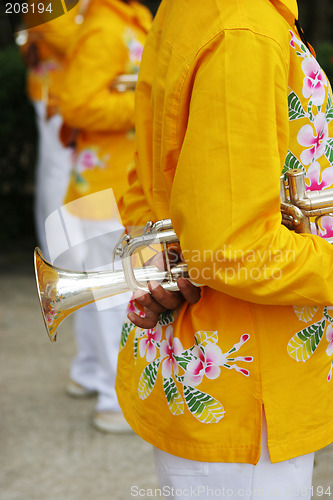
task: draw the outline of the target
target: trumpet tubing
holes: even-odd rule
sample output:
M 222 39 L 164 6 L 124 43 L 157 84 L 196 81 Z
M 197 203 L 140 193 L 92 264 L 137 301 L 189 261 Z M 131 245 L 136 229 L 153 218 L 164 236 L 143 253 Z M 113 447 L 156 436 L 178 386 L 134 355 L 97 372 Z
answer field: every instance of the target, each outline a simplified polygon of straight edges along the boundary
M 111 83 L 111 84 L 110 88 L 119 92 L 125 92 L 129 90 L 133 90 L 134 92 L 137 82 L 138 78 L 138 74 L 121 74 L 123 75 L 118 75 Z
M 318 220 L 324 216 L 333 216 L 333 189 L 327 189 L 320 191 L 306 191 L 305 174 L 301 169 L 294 169 L 287 172 L 287 183 L 285 182 L 283 174 L 280 179 L 280 187 L 281 207 L 282 223 L 289 229 L 293 230 L 298 233 L 311 233 L 311 226 L 310 222 L 311 218 L 315 218 L 315 223 L 318 235 L 319 232 Z M 333 238 L 325 238 L 329 243 L 333 243 Z

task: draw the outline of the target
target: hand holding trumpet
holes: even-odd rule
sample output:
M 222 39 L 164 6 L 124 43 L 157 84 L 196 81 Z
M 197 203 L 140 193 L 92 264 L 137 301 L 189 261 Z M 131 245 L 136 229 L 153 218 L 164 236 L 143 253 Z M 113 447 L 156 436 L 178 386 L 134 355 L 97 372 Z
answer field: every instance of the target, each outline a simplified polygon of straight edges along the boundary
M 134 294 L 134 299 L 143 307 L 144 317 L 140 316 L 133 312 L 128 313 L 128 319 L 138 327 L 144 329 L 148 329 L 152 328 L 157 324 L 160 314 L 168 310 L 173 310 L 179 308 L 186 301 L 193 305 L 199 301 L 201 293 L 200 288 L 194 285 L 186 277 L 180 277 L 177 281 L 178 291 L 170 291 L 166 290 L 156 281 L 152 281 L 148 282 L 149 293 L 142 290 L 137 290 Z M 171 266 L 175 266 L 180 263 L 184 262 L 179 244 L 174 244 L 168 247 L 167 258 Z M 159 252 L 145 264 L 155 266 L 162 271 L 167 268 L 166 256 L 164 252 Z
M 128 319 L 137 326 L 143 329 L 153 328 L 157 323 L 161 313 L 169 309 L 172 310 L 178 308 L 186 301 L 193 305 L 200 300 L 200 289 L 194 285 L 186 278 L 180 277 L 177 281 L 179 292 L 171 292 L 166 290 L 155 281 L 148 282 L 149 294 L 140 290 L 134 293 L 134 298 L 138 303 L 144 307 L 144 312 L 145 316 L 141 317 L 132 312 L 128 314 Z

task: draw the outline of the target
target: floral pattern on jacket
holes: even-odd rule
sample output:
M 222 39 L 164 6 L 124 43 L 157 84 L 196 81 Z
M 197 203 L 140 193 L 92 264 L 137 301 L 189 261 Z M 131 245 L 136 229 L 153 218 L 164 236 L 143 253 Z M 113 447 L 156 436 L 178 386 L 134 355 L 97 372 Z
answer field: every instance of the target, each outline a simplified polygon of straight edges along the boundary
M 253 362 L 253 356 L 234 356 L 250 338 L 250 334 L 243 334 L 238 342 L 224 354 L 218 344 L 219 339 L 218 332 L 210 331 L 199 331 L 194 334 L 195 344 L 185 350 L 179 338 L 174 337 L 172 324 L 176 316 L 175 312 L 167 311 L 162 314 L 158 323 L 154 328 L 146 330 L 138 328 L 132 322 L 124 322 L 122 332 L 120 345 L 122 349 L 127 342 L 130 334 L 134 333 L 133 348 L 135 363 L 139 355 L 146 360 L 147 364 L 141 374 L 138 389 L 138 395 L 141 400 L 148 398 L 155 386 L 158 372 L 161 371 L 164 392 L 170 412 L 175 416 L 183 414 L 185 410 L 185 404 L 193 416 L 202 423 L 218 423 L 224 416 L 225 410 L 221 403 L 211 395 L 201 391 L 199 387 L 205 378 L 213 381 L 221 376 L 221 368 L 233 370 L 249 378 L 250 373 L 248 369 L 237 364 Z M 142 315 L 132 298 L 126 310 Z
M 304 148 L 299 159 L 289 150 L 284 165 L 283 173 L 290 169 L 299 168 L 306 174 L 307 189 L 312 191 L 331 187 L 333 183 L 333 138 L 329 138 L 328 125 L 333 118 L 333 100 L 331 87 L 322 69 L 307 47 L 290 30 L 291 38 L 291 46 L 296 50 L 297 56 L 303 59 L 301 66 L 304 74 L 302 93 L 302 97 L 308 101 L 306 110 L 304 109 L 301 100 L 293 90 L 288 96 L 289 112 L 289 120 L 291 121 L 307 117 L 309 122 L 301 127 L 297 136 L 297 142 Z M 329 164 L 322 172 L 318 160 L 324 156 Z M 328 87 L 328 95 L 326 107 L 324 108 L 326 89 Z
M 128 50 L 127 72 L 131 74 L 138 74 L 143 51 L 143 44 L 138 40 L 136 35 L 132 29 L 127 28 L 123 36 L 124 41 L 126 46 Z
M 296 52 L 297 56 L 303 59 L 301 65 L 304 75 L 302 93 L 302 97 L 308 101 L 305 111 L 300 98 L 292 90 L 288 96 L 289 112 L 289 121 L 304 118 L 308 118 L 309 123 L 302 126 L 299 130 L 296 141 L 304 148 L 299 159 L 290 151 L 288 151 L 283 171 L 284 173 L 291 168 L 301 168 L 306 175 L 306 189 L 312 191 L 331 188 L 333 183 L 333 138 L 329 137 L 329 123 L 333 118 L 333 100 L 331 87 L 323 71 L 315 58 L 301 40 L 300 41 L 290 29 L 291 38 L 290 45 Z M 324 306 L 322 317 L 316 323 L 310 323 L 320 307 L 313 307 L 294 307 L 294 311 L 299 320 L 310 324 L 295 334 L 288 343 L 287 349 L 290 356 L 297 361 L 306 362 L 315 352 L 326 330 L 326 338 L 329 343 L 326 352 L 330 358 L 333 354 L 333 318 L 329 313 L 333 308 Z M 318 234 L 323 237 L 333 237 L 333 218 L 325 215 L 318 226 Z M 324 157 L 328 165 L 323 171 L 318 161 Z M 333 360 L 327 378 L 328 382 L 332 379 Z M 326 88 L 328 92 L 327 104 L 325 108 Z M 315 224 L 311 223 L 314 233 L 317 233 Z
M 99 151 L 97 147 L 92 147 L 90 148 L 86 148 L 78 153 L 74 150 L 72 154 L 72 165 L 73 163 L 72 173 L 73 181 L 77 188 L 80 193 L 85 194 L 89 189 L 89 183 L 85 176 L 85 172 L 96 168 L 101 169 L 105 169 L 110 158 L 109 154 L 102 157 L 100 156 Z

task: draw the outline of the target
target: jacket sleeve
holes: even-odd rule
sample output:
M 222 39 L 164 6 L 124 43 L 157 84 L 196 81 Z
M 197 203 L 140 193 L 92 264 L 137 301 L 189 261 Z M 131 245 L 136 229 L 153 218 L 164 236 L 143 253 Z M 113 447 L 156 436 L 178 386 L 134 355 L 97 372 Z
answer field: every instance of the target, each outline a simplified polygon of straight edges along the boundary
M 120 38 L 112 36 L 113 30 L 106 31 L 106 25 L 101 29 L 92 27 L 77 41 L 66 62 L 63 86 L 60 95 L 60 111 L 66 123 L 72 127 L 92 131 L 123 131 L 130 130 L 134 125 L 134 91 L 128 91 L 121 93 L 109 90 L 112 80 L 118 75 L 124 72 L 126 57 L 125 47 Z
M 122 223 L 130 233 L 131 227 L 138 226 L 144 227 L 149 220 L 155 221 L 156 219 L 150 207 L 148 200 L 150 197 L 149 193 L 145 192 L 139 178 L 136 166 L 137 162 L 137 154 L 135 154 L 135 159 L 128 173 L 129 187 L 118 203 L 118 208 L 122 219 Z
M 201 59 L 194 79 L 186 133 L 181 148 L 170 199 L 170 214 L 193 280 L 235 297 L 255 303 L 281 305 L 333 304 L 333 247 L 316 235 L 296 234 L 281 225 L 279 179 L 289 145 L 288 106 L 288 61 L 286 53 L 275 40 L 246 30 L 230 30 L 212 43 Z

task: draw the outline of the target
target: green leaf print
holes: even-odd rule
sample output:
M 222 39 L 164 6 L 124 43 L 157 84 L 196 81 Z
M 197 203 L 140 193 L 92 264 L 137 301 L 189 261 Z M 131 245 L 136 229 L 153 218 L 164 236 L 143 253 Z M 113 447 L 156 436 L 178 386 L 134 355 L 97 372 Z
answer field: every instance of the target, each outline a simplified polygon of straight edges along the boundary
M 287 348 L 289 355 L 298 362 L 301 361 L 305 362 L 311 357 L 317 348 L 321 339 L 323 335 L 326 321 L 325 318 L 318 322 L 313 324 L 306 328 L 300 331 L 293 336 L 289 342 Z
M 291 92 L 288 96 L 288 105 L 289 119 L 290 121 L 298 119 L 305 117 L 306 114 L 303 108 L 300 100 L 297 95 L 293 92 Z
M 158 322 L 161 326 L 165 326 L 171 324 L 174 320 L 174 318 L 171 310 L 167 310 L 160 315 Z
M 297 169 L 301 169 L 302 170 L 304 174 L 306 174 L 306 170 L 302 164 L 291 151 L 288 151 L 288 152 L 286 156 L 285 163 L 282 172 L 284 175 L 289 170 Z
M 124 322 L 126 323 L 123 323 L 120 341 L 120 348 L 122 349 L 125 345 L 128 339 L 129 334 L 131 331 L 131 330 L 135 328 L 135 325 L 133 323 L 129 322 Z
M 181 396 L 173 379 L 171 378 L 163 378 L 163 386 L 169 408 L 173 415 L 179 415 L 184 413 L 184 402 Z
M 325 153 L 324 153 L 326 158 L 333 167 L 333 139 L 331 138 L 330 137 L 327 141 L 326 147 L 325 149 Z
M 81 174 L 74 172 L 73 174 L 74 184 L 80 186 L 82 187 L 80 188 L 86 187 L 88 184 L 86 180 Z
M 190 386 L 184 386 L 184 394 L 186 403 L 189 409 L 193 416 L 199 420 L 200 422 L 208 424 L 213 423 L 217 423 L 224 417 L 225 411 L 222 405 L 210 395 L 202 392 Z
M 330 314 L 329 311 L 332 311 L 332 308 L 327 306 L 325 306 L 323 312 L 324 316 L 329 323 L 332 324 L 333 324 L 333 318 Z
M 137 359 L 138 347 L 138 343 L 141 338 L 145 335 L 145 330 L 144 330 L 137 328 L 135 334 L 133 345 L 134 356 L 135 360 Z
M 326 116 L 326 121 L 329 122 L 333 119 L 333 110 L 332 97 L 329 91 L 328 96 L 326 110 L 325 114 Z
M 193 360 L 193 351 L 195 348 L 195 346 L 192 346 L 191 348 L 187 350 L 182 352 L 181 355 L 177 356 L 174 356 L 175 359 L 180 367 L 183 368 L 184 371 L 186 371 L 188 363 Z
M 147 398 L 150 394 L 154 387 L 156 381 L 158 370 L 160 365 L 161 359 L 159 358 L 146 366 L 141 375 L 139 382 L 138 389 L 138 393 L 139 397 L 143 400 Z

